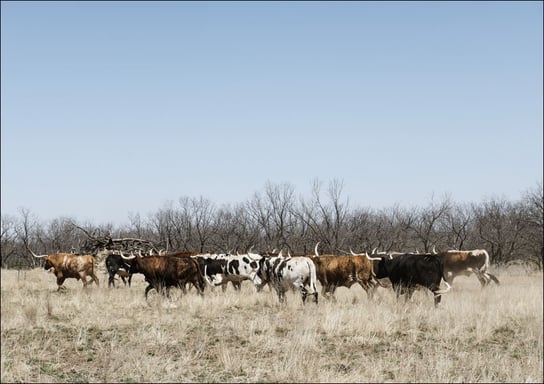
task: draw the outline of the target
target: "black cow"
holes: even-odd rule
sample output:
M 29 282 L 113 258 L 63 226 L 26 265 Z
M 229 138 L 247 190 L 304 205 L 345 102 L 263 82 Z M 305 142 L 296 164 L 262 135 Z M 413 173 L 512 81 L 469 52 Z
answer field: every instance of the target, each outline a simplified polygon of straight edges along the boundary
M 155 289 L 162 294 L 168 294 L 169 287 L 177 287 L 185 292 L 185 287 L 186 283 L 192 283 L 201 295 L 204 291 L 205 283 L 203 277 L 200 272 L 197 260 L 191 257 L 150 256 L 134 256 L 126 257 L 122 254 L 122 258 L 126 260 L 133 260 L 129 273 L 142 273 L 145 277 L 145 281 L 149 284 L 145 290 L 145 296 L 147 299 L 148 293 L 151 289 Z
M 115 286 L 114 281 L 115 274 L 119 275 L 125 285 L 127 284 L 125 278 L 128 278 L 128 283 L 130 288 L 131 284 L 132 273 L 130 273 L 131 261 L 123 259 L 120 254 L 111 254 L 106 257 L 105 262 L 106 267 L 109 275 L 108 287 Z
M 448 292 L 452 287 L 445 281 L 447 288 L 444 290 L 440 290 L 440 285 L 441 281 L 444 277 L 444 268 L 441 259 L 437 256 L 433 254 L 401 254 L 394 257 L 386 256 L 375 258 L 367 257 L 371 260 L 377 261 L 374 265 L 374 273 L 378 279 L 385 278 L 389 278 L 398 297 L 406 293 L 408 294 L 407 298 L 411 298 L 416 286 L 420 285 L 432 291 L 434 295 L 434 302 L 436 307 L 440 303 L 442 294 Z

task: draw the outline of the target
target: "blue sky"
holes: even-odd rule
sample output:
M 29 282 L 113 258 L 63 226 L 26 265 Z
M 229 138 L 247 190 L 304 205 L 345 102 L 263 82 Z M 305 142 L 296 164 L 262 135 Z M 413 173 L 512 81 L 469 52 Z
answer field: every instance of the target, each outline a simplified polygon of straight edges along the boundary
M 130 213 L 148 214 L 183 196 L 204 197 L 219 205 L 241 203 L 262 190 L 267 182 L 293 185 L 297 194 L 309 198 L 312 180 L 344 182 L 343 194 L 353 208 L 425 205 L 432 196 L 449 195 L 455 202 L 478 202 L 490 197 L 520 198 L 522 193 L 543 180 L 543 2 L 101 2 L 1 2 L 1 214 L 16 214 L 24 207 L 43 220 L 67 216 L 96 223 L 126 223 Z

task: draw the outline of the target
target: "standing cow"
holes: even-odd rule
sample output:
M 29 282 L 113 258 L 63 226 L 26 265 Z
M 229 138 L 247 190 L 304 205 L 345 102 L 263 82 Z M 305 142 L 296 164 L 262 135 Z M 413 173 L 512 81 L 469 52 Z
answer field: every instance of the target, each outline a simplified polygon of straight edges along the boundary
M 230 281 L 236 289 L 240 289 L 241 282 L 245 280 L 251 280 L 255 285 L 259 286 L 262 282 L 258 274 L 260 255 L 256 254 L 230 255 L 232 254 L 215 254 L 211 255 L 197 255 L 193 257 L 198 261 L 200 270 L 204 278 L 209 285 L 216 286 L 221 285 L 224 292 L 226 288 L 226 284 Z
M 365 254 L 358 255 L 352 252 L 352 255 L 335 255 L 331 254 L 321 255 L 318 254 L 318 248 L 319 243 L 315 245 L 314 255 L 310 256 L 315 265 L 317 278 L 322 287 L 322 295 L 326 298 L 332 297 L 335 300 L 334 294 L 337 287 L 347 287 L 348 289 L 353 285 L 357 283 L 366 291 L 369 298 L 372 298 L 377 286 L 374 277 L 372 262 L 365 257 Z
M 108 287 L 115 286 L 114 280 L 116 274 L 120 277 L 125 285 L 127 284 L 126 279 L 128 279 L 128 284 L 130 288 L 131 285 L 132 273 L 130 273 L 131 262 L 122 258 L 120 254 L 111 254 L 106 257 L 105 262 L 106 268 L 109 275 Z
M 436 254 L 441 258 L 444 266 L 445 280 L 452 285 L 455 277 L 460 275 L 469 276 L 475 274 L 483 287 L 487 286 L 492 281 L 499 286 L 499 281 L 495 276 L 488 272 L 489 266 L 489 256 L 486 250 L 480 249 L 482 250 L 472 250 L 466 251 L 450 250 Z
M 192 283 L 201 295 L 203 293 L 205 285 L 204 280 L 199 270 L 199 266 L 197 260 L 191 257 L 155 256 L 144 256 L 138 255 L 124 256 L 121 252 L 121 257 L 126 260 L 133 260 L 130 269 L 129 274 L 139 273 L 143 274 L 148 285 L 145 290 L 145 294 L 146 300 L 150 290 L 154 289 L 159 293 L 168 295 L 169 287 L 177 287 L 185 292 L 185 283 Z
M 309 293 L 314 296 L 314 302 L 318 304 L 318 293 L 316 285 L 317 278 L 316 275 L 316 268 L 312 260 L 308 257 L 303 256 L 287 257 L 283 257 L 281 253 L 277 256 L 264 256 L 259 261 L 259 276 L 263 282 L 268 282 L 276 291 L 281 302 L 285 302 L 285 293 L 292 287 L 301 291 L 303 304 L 304 304 Z
M 444 277 L 444 268 L 441 260 L 437 255 L 429 254 L 401 254 L 394 257 L 390 256 L 374 257 L 366 256 L 369 260 L 378 262 L 374 266 L 374 271 L 378 279 L 389 277 L 398 299 L 400 295 L 407 294 L 407 299 L 411 298 L 416 286 L 420 285 L 432 291 L 434 295 L 434 303 L 437 307 L 441 300 L 441 295 L 446 293 L 451 289 L 451 285 L 445 281 L 447 287 L 444 291 L 440 289 L 440 285 L 441 281 Z
M 45 263 L 43 268 L 46 270 L 53 268 L 53 271 L 56 276 L 58 288 L 57 290 L 66 289 L 63 285 L 65 279 L 70 278 L 81 279 L 84 287 L 86 287 L 94 281 L 98 287 L 99 285 L 99 280 L 96 274 L 96 261 L 92 255 L 77 255 L 69 253 L 59 253 L 53 254 L 37 255 L 29 249 L 28 250 L 35 258 L 44 258 Z M 87 281 L 87 276 L 91 277 L 92 281 Z

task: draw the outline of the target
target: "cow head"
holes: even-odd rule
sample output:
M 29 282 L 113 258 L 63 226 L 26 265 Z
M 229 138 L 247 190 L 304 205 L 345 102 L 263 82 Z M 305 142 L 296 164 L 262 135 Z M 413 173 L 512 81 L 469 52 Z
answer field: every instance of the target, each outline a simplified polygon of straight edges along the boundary
M 263 282 L 259 276 L 259 265 L 258 258 L 254 257 L 254 254 L 245 254 L 247 255 L 242 255 L 239 266 L 240 270 L 240 274 L 247 276 L 255 285 L 259 285 Z
M 50 255 L 46 254 L 42 255 L 38 255 L 34 253 L 31 249 L 27 247 L 28 250 L 34 257 L 39 258 L 45 258 L 44 267 L 45 270 L 48 270 L 54 267 L 54 266 L 50 257 Z

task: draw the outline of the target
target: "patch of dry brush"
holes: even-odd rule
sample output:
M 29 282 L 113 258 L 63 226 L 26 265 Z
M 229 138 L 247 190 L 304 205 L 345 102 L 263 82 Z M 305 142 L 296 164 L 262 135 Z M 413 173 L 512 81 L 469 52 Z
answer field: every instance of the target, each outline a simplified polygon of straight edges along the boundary
M 154 296 L 146 303 L 143 292 L 146 285 L 140 275 L 135 276 L 132 287 L 106 288 L 106 277 L 101 276 L 102 287 L 83 290 L 79 281 L 67 280 L 67 292 L 56 292 L 55 277 L 39 269 L 23 273 L 2 269 L 1 296 L 1 382 L 360 382 L 543 382 L 543 310 L 542 273 L 529 274 L 498 271 L 502 284 L 481 290 L 476 277 L 457 279 L 451 292 L 444 297 L 440 308 L 435 310 L 430 292 L 418 291 L 410 302 L 397 301 L 391 291 L 380 288 L 374 300 L 369 300 L 361 287 L 337 289 L 337 302 L 322 300 L 317 306 L 312 302 L 302 305 L 300 295 L 289 293 L 286 305 L 280 305 L 276 295 L 266 289 L 259 294 L 247 281 L 237 293 L 230 286 L 227 292 L 205 290 L 205 297 L 199 297 L 194 290 L 167 301 Z

